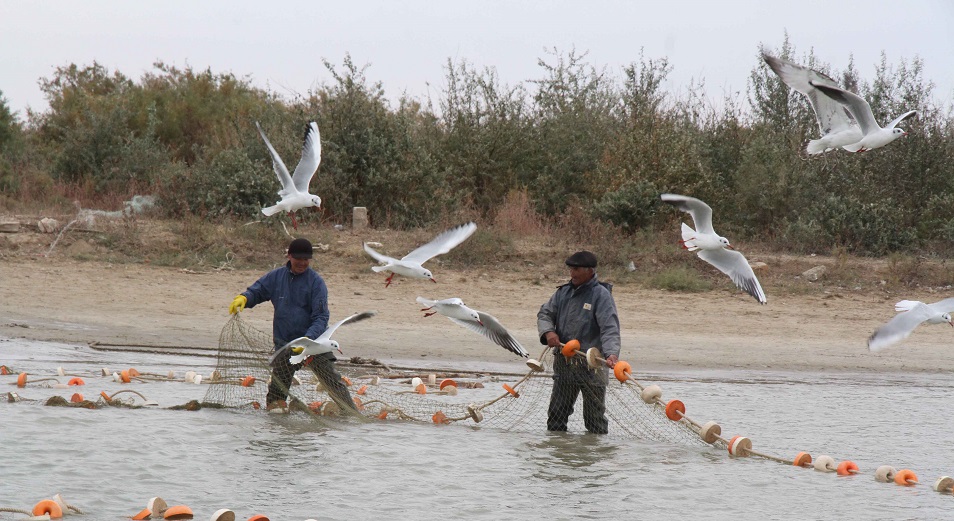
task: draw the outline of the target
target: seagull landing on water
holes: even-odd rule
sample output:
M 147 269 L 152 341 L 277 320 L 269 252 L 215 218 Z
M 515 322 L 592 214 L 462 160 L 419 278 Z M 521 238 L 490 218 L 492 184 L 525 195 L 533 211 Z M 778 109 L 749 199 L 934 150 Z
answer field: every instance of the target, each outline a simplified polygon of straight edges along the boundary
M 309 185 L 319 165 L 321 158 L 321 148 L 319 131 L 316 123 L 312 122 L 307 125 L 305 134 L 301 160 L 296 167 L 294 173 L 290 175 L 286 166 L 261 129 L 257 121 L 256 126 L 270 153 L 273 163 L 273 169 L 283 187 L 277 192 L 281 197 L 280 201 L 274 205 L 262 209 L 263 215 L 270 216 L 282 211 L 287 211 L 293 222 L 293 227 L 297 230 L 297 222 L 294 212 L 303 208 L 313 207 L 318 208 L 321 204 L 320 196 L 309 194 Z
M 528 358 L 529 354 L 523 347 L 504 327 L 496 318 L 491 315 L 467 307 L 460 298 L 451 298 L 440 300 L 432 300 L 417 296 L 417 302 L 424 306 L 422 310 L 426 312 L 424 316 L 428 317 L 438 313 L 445 316 L 455 323 L 478 333 L 484 336 L 496 344 L 524 358 Z
M 690 251 L 697 251 L 698 256 L 730 277 L 737 287 L 754 297 L 759 303 L 764 304 L 768 301 L 750 265 L 742 254 L 734 250 L 727 239 L 715 233 L 712 224 L 712 210 L 707 204 L 698 199 L 686 196 L 673 194 L 662 194 L 661 199 L 682 211 L 689 213 L 696 227 L 695 231 L 683 222 L 681 228 L 682 238 L 680 242 L 684 248 Z
M 899 314 L 875 331 L 868 339 L 868 349 L 873 352 L 879 351 L 909 336 L 917 326 L 923 323 L 934 324 L 947 323 L 954 326 L 950 312 L 954 312 L 954 298 L 949 298 L 929 305 L 919 301 L 901 300 L 894 307 Z
M 365 243 L 364 250 L 378 262 L 385 265 L 371 267 L 374 272 L 388 271 L 392 274 L 386 278 L 386 288 L 390 285 L 395 274 L 411 278 L 428 279 L 436 283 L 432 273 L 421 265 L 435 256 L 447 253 L 468 238 L 476 231 L 477 225 L 471 222 L 466 224 L 455 227 L 440 234 L 428 243 L 415 249 L 400 260 L 378 253 Z
M 269 359 L 270 366 L 274 361 L 290 356 L 287 361 L 293 365 L 303 362 L 307 357 L 331 352 L 336 350 L 341 353 L 340 347 L 337 341 L 331 339 L 331 335 L 341 326 L 370 318 L 377 314 L 374 310 L 354 314 L 339 321 L 330 326 L 317 338 L 313 340 L 307 337 L 300 337 L 289 342 L 274 352 Z
M 844 148 L 852 152 L 863 152 L 884 146 L 907 134 L 903 129 L 896 127 L 900 122 L 917 114 L 915 110 L 909 111 L 894 119 L 884 128 L 880 127 L 874 118 L 871 108 L 867 101 L 855 94 L 835 86 L 826 85 L 812 80 L 810 83 L 826 95 L 843 104 L 855 118 L 859 125 L 863 136 L 859 141 Z
M 787 86 L 807 97 L 815 115 L 822 137 L 808 142 L 804 151 L 811 156 L 841 147 L 847 147 L 862 140 L 863 136 L 862 130 L 846 107 L 820 90 L 812 82 L 822 85 L 838 87 L 837 83 L 830 77 L 820 72 L 771 55 L 762 49 L 762 58 L 766 63 Z

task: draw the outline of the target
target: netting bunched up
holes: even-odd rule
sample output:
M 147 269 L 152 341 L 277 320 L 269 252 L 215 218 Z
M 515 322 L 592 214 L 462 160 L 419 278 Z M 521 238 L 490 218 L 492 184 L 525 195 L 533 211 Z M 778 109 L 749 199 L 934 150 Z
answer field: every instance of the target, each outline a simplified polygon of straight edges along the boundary
M 554 356 L 566 356 L 546 348 L 539 360 L 530 358 L 525 375 L 489 376 L 454 374 L 454 378 L 431 379 L 427 380 L 412 376 L 413 372 L 397 372 L 383 365 L 369 366 L 342 363 L 336 364 L 348 389 L 359 417 L 367 419 L 390 419 L 447 424 L 459 423 L 508 431 L 540 432 L 546 429 L 547 410 L 551 394 Z M 205 396 L 204 402 L 235 408 L 259 408 L 265 399 L 266 387 L 271 371 L 267 360 L 273 349 L 271 335 L 246 324 L 235 314 L 225 325 L 220 335 L 215 376 Z M 696 445 L 711 443 L 712 433 L 680 416 L 671 403 L 662 403 L 657 386 L 643 387 L 625 371 L 621 381 L 610 377 L 606 390 L 605 404 L 610 436 Z M 315 415 L 335 415 L 356 410 L 336 402 L 329 392 L 332 383 L 322 381 L 318 373 L 300 369 L 288 392 L 288 409 Z M 566 429 L 570 432 L 585 432 L 582 416 L 582 405 L 579 399 Z M 587 354 L 577 351 L 570 356 L 573 363 L 587 364 Z M 502 392 L 496 393 L 491 389 L 499 384 Z M 510 377 L 513 383 L 504 383 Z

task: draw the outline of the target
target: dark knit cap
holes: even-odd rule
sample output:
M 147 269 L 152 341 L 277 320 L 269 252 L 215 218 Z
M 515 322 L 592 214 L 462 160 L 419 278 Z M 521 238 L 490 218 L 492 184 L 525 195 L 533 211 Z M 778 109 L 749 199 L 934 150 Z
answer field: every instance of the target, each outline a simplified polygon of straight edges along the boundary
M 580 267 L 597 268 L 597 258 L 593 253 L 584 250 L 575 253 L 566 259 L 565 264 L 571 267 Z
M 288 254 L 292 257 L 298 259 L 311 259 L 313 256 L 313 248 L 311 243 L 307 239 L 297 238 L 290 242 L 288 249 Z

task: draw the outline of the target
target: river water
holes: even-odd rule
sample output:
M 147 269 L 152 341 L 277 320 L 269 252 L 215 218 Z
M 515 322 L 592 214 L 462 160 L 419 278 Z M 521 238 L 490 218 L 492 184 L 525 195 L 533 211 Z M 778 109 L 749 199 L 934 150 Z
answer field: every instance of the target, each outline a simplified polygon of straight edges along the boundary
M 755 450 L 790 459 L 800 450 L 858 463 L 861 474 L 843 477 L 756 458 L 730 458 L 724 449 L 583 434 L 548 434 L 543 427 L 517 432 L 471 426 L 311 417 L 303 413 L 278 415 L 249 410 L 173 410 L 168 407 L 203 398 L 206 386 L 174 382 L 118 383 L 98 375 L 102 368 L 211 373 L 214 358 L 97 351 L 87 347 L 0 338 L 0 362 L 35 380 L 58 370 L 84 375 L 86 386 L 58 389 L 43 381 L 16 388 L 16 375 L 0 376 L 0 508 L 29 509 L 39 501 L 57 494 L 86 513 L 83 519 L 128 520 L 154 496 L 191 507 L 197 519 L 207 519 L 218 509 L 231 508 L 241 520 L 263 513 L 273 520 L 418 518 L 436 516 L 449 519 L 676 519 L 704 515 L 706 519 L 940 519 L 954 516 L 954 498 L 931 490 L 937 477 L 954 473 L 953 415 L 944 411 L 954 400 L 954 378 L 940 374 L 825 374 L 741 371 L 707 371 L 637 374 L 644 384 L 654 383 L 685 403 L 688 416 L 699 421 L 717 420 L 726 438 L 738 434 L 751 438 Z M 50 396 L 80 392 L 90 399 L 132 387 L 160 406 L 139 408 L 105 407 L 94 410 L 43 405 Z M 921 484 L 911 487 L 875 482 L 874 471 L 881 464 L 916 471 Z M 22 519 L 22 514 L 0 513 L 0 519 Z M 16 392 L 22 401 L 9 403 L 8 392 Z

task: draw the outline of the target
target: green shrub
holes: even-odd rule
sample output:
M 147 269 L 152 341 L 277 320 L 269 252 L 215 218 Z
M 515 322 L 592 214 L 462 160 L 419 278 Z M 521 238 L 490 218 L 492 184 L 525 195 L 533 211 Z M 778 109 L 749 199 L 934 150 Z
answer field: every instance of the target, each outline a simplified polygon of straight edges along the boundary
M 665 269 L 651 276 L 649 280 L 651 286 L 658 289 L 680 292 L 703 292 L 712 290 L 712 284 L 703 277 L 698 271 L 681 266 L 673 266 Z

